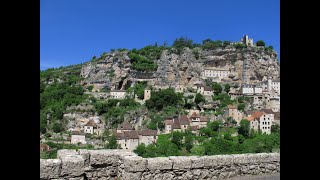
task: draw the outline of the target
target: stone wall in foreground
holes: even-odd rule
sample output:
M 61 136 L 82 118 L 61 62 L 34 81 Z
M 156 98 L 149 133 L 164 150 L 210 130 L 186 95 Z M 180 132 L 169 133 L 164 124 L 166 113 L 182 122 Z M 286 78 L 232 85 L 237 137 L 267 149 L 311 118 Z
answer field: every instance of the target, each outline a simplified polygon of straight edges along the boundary
M 246 176 L 262 174 L 271 174 L 280 172 L 280 153 L 239 154 L 229 155 L 201 156 L 188 156 L 145 158 L 140 157 L 133 153 L 122 150 L 84 150 L 58 150 L 58 159 L 40 159 L 40 179 L 50 179 L 63 180 L 67 179 L 74 180 L 83 180 L 87 179 L 94 180 L 103 180 L 110 179 L 115 180 L 119 179 L 124 180 L 142 180 L 161 179 L 165 180 L 176 179 L 224 179 L 239 176 Z

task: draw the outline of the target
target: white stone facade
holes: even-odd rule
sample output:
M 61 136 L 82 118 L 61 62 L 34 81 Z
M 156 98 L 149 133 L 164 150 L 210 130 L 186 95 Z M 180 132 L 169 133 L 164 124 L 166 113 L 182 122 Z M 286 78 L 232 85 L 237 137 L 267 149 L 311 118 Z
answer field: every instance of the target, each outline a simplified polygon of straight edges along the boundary
M 203 74 L 202 73 L 203 77 L 216 77 L 220 79 L 220 80 L 224 78 L 226 78 L 230 75 L 230 71 L 225 69 L 208 68 L 207 68 L 205 68 Z
M 110 93 L 110 98 L 115 99 L 124 99 L 126 94 L 126 91 L 115 90 L 111 90 Z
M 86 144 L 85 135 L 71 135 L 71 144 L 76 144 L 81 143 L 82 144 Z

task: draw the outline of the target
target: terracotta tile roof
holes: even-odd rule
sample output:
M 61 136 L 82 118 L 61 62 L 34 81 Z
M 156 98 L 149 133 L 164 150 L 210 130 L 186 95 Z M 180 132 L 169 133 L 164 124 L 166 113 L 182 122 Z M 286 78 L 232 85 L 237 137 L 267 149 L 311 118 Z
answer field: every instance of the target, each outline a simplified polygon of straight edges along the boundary
M 189 125 L 189 121 L 187 115 L 181 115 L 179 119 L 180 123 L 180 125 Z
M 249 116 L 251 117 L 244 118 L 247 119 L 249 121 L 251 121 L 255 119 L 253 116 Z
M 124 133 L 122 132 L 119 133 L 115 132 L 113 133 L 117 140 L 124 139 L 125 139 Z
M 208 122 L 209 118 L 205 116 L 200 116 L 200 122 Z
M 256 111 L 250 110 L 249 111 L 245 111 L 245 114 L 249 116 L 250 115 L 254 113 Z
M 173 125 L 173 123 L 172 119 L 166 119 L 164 123 L 166 124 L 164 125 Z
M 195 111 L 190 117 L 200 117 Z
M 237 107 L 231 104 L 227 106 L 229 110 L 230 109 L 237 109 Z
M 139 139 L 139 135 L 137 131 L 133 130 L 134 131 L 125 131 L 124 134 L 127 139 Z
M 146 136 L 157 136 L 157 130 L 144 129 L 139 131 L 139 135 Z
M 83 132 L 77 131 L 72 131 L 72 135 L 85 135 Z
M 110 92 L 126 92 L 126 90 L 110 90 Z
M 181 129 L 181 125 L 179 119 L 177 118 L 175 118 L 173 122 L 172 130 L 173 129 Z
M 273 109 L 261 109 L 261 111 L 265 112 L 267 114 L 273 114 L 275 113 L 271 110 Z
M 126 121 L 125 121 L 117 127 L 119 128 L 117 129 L 126 130 L 134 130 L 134 129 L 131 124 Z
M 125 131 L 120 133 L 114 132 L 114 136 L 115 136 L 117 140 L 126 139 L 139 139 L 139 135 L 137 131 L 133 130 L 134 131 Z
M 94 120 L 89 120 L 87 124 L 85 126 L 97 127 L 97 125 Z

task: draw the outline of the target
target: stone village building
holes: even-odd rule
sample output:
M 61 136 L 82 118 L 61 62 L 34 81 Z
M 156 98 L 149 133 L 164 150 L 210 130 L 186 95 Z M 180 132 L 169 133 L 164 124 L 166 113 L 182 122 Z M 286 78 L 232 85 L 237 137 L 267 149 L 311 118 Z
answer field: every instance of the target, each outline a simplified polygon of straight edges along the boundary
M 126 122 L 121 123 L 118 127 L 115 132 L 113 132 L 117 140 L 117 144 L 119 144 L 120 148 L 130 151 L 133 151 L 139 144 L 143 143 L 146 145 L 156 143 L 157 139 L 157 131 L 155 130 L 151 130 L 146 128 L 139 130 L 135 130 L 130 123 Z
M 113 99 L 124 99 L 126 95 L 126 91 L 124 90 L 110 90 L 110 98 Z
M 95 133 L 99 135 L 99 131 L 97 131 L 97 125 L 94 120 L 89 120 L 85 126 L 84 127 L 84 132 L 89 134 L 93 134 Z
M 226 117 L 232 117 L 237 123 L 239 125 L 241 120 L 243 119 L 243 113 L 238 110 L 236 106 L 232 105 L 228 105 L 225 113 Z
M 263 133 L 269 134 L 271 133 L 271 129 L 272 123 L 274 119 L 274 114 L 268 114 L 264 112 L 260 111 L 258 111 L 248 116 L 250 117 L 244 118 L 247 119 L 249 122 L 250 120 L 250 129 L 254 129 L 252 130 L 256 131 L 260 130 Z
M 87 143 L 85 137 L 85 133 L 78 131 L 72 131 L 71 138 L 71 144 L 76 144 L 80 143 L 81 144 L 85 144 Z
M 165 120 L 165 125 L 164 134 L 168 134 L 175 131 L 184 132 L 190 127 L 191 129 L 194 133 L 198 131 L 197 130 L 203 127 L 206 127 L 209 120 L 207 117 L 203 116 L 201 116 L 195 112 L 194 112 L 190 115 L 192 116 L 184 115 L 180 115 L 179 117 L 167 118 Z

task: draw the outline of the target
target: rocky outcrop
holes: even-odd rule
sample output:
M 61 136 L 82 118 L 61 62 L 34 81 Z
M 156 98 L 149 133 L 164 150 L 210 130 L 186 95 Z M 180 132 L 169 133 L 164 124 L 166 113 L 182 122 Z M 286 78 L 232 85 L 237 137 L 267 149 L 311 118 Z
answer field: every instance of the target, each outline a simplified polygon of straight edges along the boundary
M 133 82 L 137 75 L 154 78 L 154 81 L 148 81 L 149 85 L 164 86 L 174 86 L 178 84 L 189 86 L 200 81 L 202 72 L 205 67 L 215 67 L 230 70 L 230 76 L 222 80 L 223 82 L 236 83 L 238 84 L 242 82 L 243 63 L 245 59 L 247 63 L 247 77 L 248 81 L 253 83 L 266 80 L 268 75 L 275 79 L 280 78 L 280 66 L 275 52 L 268 51 L 260 47 L 249 47 L 244 49 L 227 48 L 211 50 L 203 50 L 199 48 L 190 49 L 185 47 L 180 56 L 171 50 L 164 50 L 161 55 L 160 59 L 156 60 L 158 68 L 155 72 L 146 74 L 142 72 L 137 72 L 131 69 L 131 63 L 126 51 L 122 52 L 115 52 L 107 54 L 103 60 L 99 60 L 95 62 L 90 62 L 83 65 L 81 75 L 84 79 L 82 83 L 87 84 L 101 84 L 112 89 L 125 89 Z
M 58 159 L 48 159 L 46 160 L 40 159 L 40 179 L 89 179 L 93 180 L 102 179 L 142 180 L 161 179 L 225 179 L 240 176 L 248 176 L 266 174 L 274 174 L 280 172 L 280 153 L 239 154 L 227 155 L 203 156 L 191 156 L 144 158 L 140 157 L 133 153 L 122 150 L 58 150 Z

